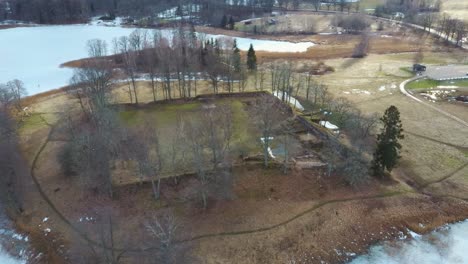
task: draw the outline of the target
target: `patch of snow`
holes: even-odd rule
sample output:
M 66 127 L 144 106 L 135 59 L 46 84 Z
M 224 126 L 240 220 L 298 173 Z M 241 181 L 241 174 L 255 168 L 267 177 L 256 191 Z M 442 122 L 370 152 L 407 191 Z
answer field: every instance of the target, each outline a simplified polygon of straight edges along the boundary
M 385 86 L 382 86 L 377 90 L 381 91 L 385 91 L 386 89 L 386 87 Z
M 339 127 L 333 124 L 328 121 L 320 121 L 319 124 L 324 127 L 331 130 L 338 130 L 339 128 Z
M 289 93 L 284 93 L 284 97 L 287 99 L 289 96 L 289 104 L 293 106 L 299 110 L 303 111 L 304 109 L 304 108 L 300 103 L 300 102 L 293 97 L 288 94 Z M 279 91 L 276 91 L 272 94 L 281 100 L 283 99 L 283 92 Z
M 268 152 L 271 158 L 274 159 L 276 158 L 273 153 L 271 148 L 269 146 L 268 148 Z
M 421 236 L 421 235 L 411 230 L 407 229 L 408 234 L 410 234 L 412 238 L 420 238 Z
M 1 248 L 0 249 L 0 263 L 3 264 L 24 264 L 27 262 L 24 260 L 20 260 L 22 259 L 15 258 L 11 256 L 7 253 Z
M 49 219 L 50 218 L 46 217 L 41 221 L 44 223 L 48 221 Z
M 51 229 L 49 228 L 45 228 L 44 231 L 46 235 L 51 232 Z
M 24 240 L 26 241 L 27 236 L 24 236 L 20 234 L 14 233 L 12 234 L 12 238 L 13 238 L 17 240 L 21 240 L 20 241 Z
M 112 27 L 120 26 L 122 25 L 125 19 L 124 17 L 117 17 L 113 20 L 104 20 L 98 19 L 103 16 L 96 16 L 98 17 L 93 17 L 89 23 L 88 24 L 88 25 L 97 26 L 108 26 Z
M 352 88 L 351 93 L 356 94 L 363 94 L 368 95 L 372 94 L 370 92 L 366 90 L 357 89 L 353 89 Z
M 274 155 L 272 150 L 271 147 L 268 147 L 268 151 L 269 155 L 272 159 L 276 159 L 275 155 Z M 262 137 L 260 139 L 263 145 L 264 143 L 265 145 L 265 139 L 266 138 Z M 269 141 L 271 142 L 274 138 L 275 137 L 269 137 L 268 140 Z
M 79 218 L 79 222 L 85 222 L 83 221 L 89 222 L 94 221 L 94 218 L 92 217 L 84 216 L 86 217 L 81 217 Z
M 437 86 L 437 88 L 442 89 L 455 89 L 460 87 L 457 86 Z
M 458 223 L 444 226 L 429 234 L 425 235 L 413 234 L 416 238 L 394 242 L 388 242 L 371 247 L 369 253 L 358 257 L 349 263 L 353 264 L 368 264 L 383 263 L 388 264 L 411 263 L 430 263 L 459 264 L 468 263 L 468 255 L 465 250 L 468 248 L 468 221 Z

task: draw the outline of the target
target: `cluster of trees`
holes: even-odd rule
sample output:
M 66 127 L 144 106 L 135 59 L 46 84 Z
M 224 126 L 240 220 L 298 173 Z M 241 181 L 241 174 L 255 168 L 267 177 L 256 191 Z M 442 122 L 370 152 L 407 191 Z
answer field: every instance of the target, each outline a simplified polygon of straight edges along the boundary
M 22 113 L 21 98 L 26 95 L 26 91 L 22 82 L 18 80 L 13 80 L 4 84 L 0 84 L 0 173 L 0 191 L 2 195 L 0 198 L 1 202 L 7 207 L 16 211 L 21 211 L 22 196 L 25 184 L 25 177 L 27 177 L 27 166 L 22 158 L 21 152 L 18 145 L 17 138 L 17 127 Z
M 127 79 L 129 100 L 138 104 L 138 92 L 136 81 L 139 75 L 144 73 L 150 81 L 154 100 L 191 97 L 197 94 L 198 81 L 203 80 L 209 80 L 214 93 L 219 93 L 221 83 L 226 91 L 233 92 L 236 87 L 240 91 L 244 91 L 248 73 L 256 70 L 256 57 L 254 48 L 251 46 L 247 55 L 246 61 L 241 58 L 241 54 L 235 39 L 205 39 L 203 35 L 196 35 L 192 26 L 188 29 L 179 26 L 174 32 L 171 40 L 162 36 L 157 30 L 153 35 L 149 35 L 147 31 L 136 30 L 129 36 L 122 37 L 113 41 L 114 54 L 112 61 L 107 58 L 107 43 L 96 39 L 89 47 L 93 50 L 90 54 L 93 59 L 85 60 L 83 68 L 77 71 L 72 82 L 72 92 L 79 98 L 83 98 L 81 94 L 87 91 L 75 88 L 89 75 L 82 76 L 84 71 L 98 71 L 95 75 L 100 75 L 106 80 L 103 84 L 108 84 L 115 73 L 111 68 L 116 67 L 120 68 Z M 162 90 L 163 98 L 158 97 Z M 80 103 L 84 101 L 80 99 Z
M 23 109 L 21 104 L 21 100 L 27 93 L 26 89 L 22 81 L 17 79 L 8 82 L 4 84 L 0 83 L 0 107 L 4 112 L 8 112 L 14 110 L 16 113 L 20 112 L 21 113 Z
M 383 5 L 378 5 L 375 10 L 375 14 L 378 16 L 390 16 L 397 12 L 404 14 L 405 16 L 404 18 L 411 21 L 417 15 L 422 12 L 439 12 L 441 8 L 442 4 L 442 0 L 386 0 Z
M 132 161 L 136 163 L 136 173 L 141 180 L 151 181 L 156 199 L 160 197 L 160 173 L 164 166 L 178 166 L 179 160 L 192 160 L 200 185 L 200 192 L 205 208 L 209 191 L 213 182 L 229 184 L 229 166 L 225 164 L 232 132 L 232 113 L 229 106 L 217 106 L 205 109 L 200 113 L 200 117 L 193 120 L 186 120 L 180 115 L 177 120 L 177 130 L 174 134 L 172 149 L 164 157 L 160 150 L 159 140 L 154 120 L 147 120 L 143 126 L 134 130 L 127 129 L 120 121 L 117 110 L 111 106 L 113 70 L 105 56 L 107 48 L 105 42 L 98 40 L 90 40 L 88 44 L 90 59 L 86 60 L 84 67 L 77 69 L 72 79 L 72 86 L 68 92 L 76 98 L 80 106 L 81 114 L 77 116 L 75 110 L 71 109 L 67 116 L 70 139 L 60 154 L 61 164 L 67 175 L 77 175 L 84 186 L 113 196 L 112 181 L 112 169 L 118 161 Z M 136 62 L 137 52 L 151 52 L 150 48 L 143 51 L 136 48 L 131 48 L 122 57 L 125 70 L 130 76 L 136 70 L 125 69 Z M 171 85 L 172 68 L 163 68 L 170 75 L 163 82 L 164 90 L 168 90 L 166 99 L 171 99 L 171 91 L 165 85 Z M 129 43 L 136 46 L 135 33 L 129 40 L 125 37 L 115 42 L 121 49 Z M 190 96 L 190 84 L 179 84 L 180 97 Z M 137 103 L 137 88 L 130 90 L 131 98 L 135 97 Z M 206 59 L 217 51 L 212 51 L 207 55 L 199 55 Z M 179 82 L 192 81 L 183 77 Z M 231 64 L 232 71 L 236 70 L 235 64 Z M 207 51 L 206 46 L 197 51 Z M 215 48 L 210 41 L 209 49 Z M 210 159 L 204 154 L 210 153 Z M 211 162 L 211 168 L 205 166 Z M 184 76 L 190 71 L 186 70 Z M 213 177 L 218 180 L 212 181 Z M 185 49 L 190 50 L 190 46 Z
M 349 12 L 353 9 L 357 12 L 359 11 L 360 7 L 360 1 L 353 2 L 344 0 L 310 0 L 317 11 L 319 10 L 322 2 L 324 3 L 328 11 L 330 11 L 330 10 L 333 5 L 334 11 L 340 10 L 338 11 L 344 12 L 345 10 Z
M 110 19 L 116 16 L 130 16 L 136 19 L 144 18 L 152 20 L 158 20 L 157 14 L 166 10 L 176 7 L 180 10 L 184 7 L 191 6 L 186 10 L 199 10 L 194 14 L 199 18 L 194 21 L 218 25 L 224 15 L 240 18 L 246 17 L 254 13 L 260 14 L 264 12 L 271 12 L 274 4 L 273 0 L 224 1 L 210 0 L 181 0 L 175 1 L 165 0 L 161 1 L 141 0 L 31 0 L 7 0 L 8 8 L 4 8 L 3 15 L 6 19 L 13 19 L 36 22 L 37 23 L 72 23 L 83 22 L 87 20 L 92 16 L 107 14 Z
M 456 45 L 461 45 L 464 38 L 468 37 L 468 24 L 464 20 L 453 18 L 449 15 L 445 13 L 441 14 L 435 13 L 423 13 L 414 17 L 413 22 L 423 27 L 423 30 L 426 31 L 436 30 L 440 33 L 439 38 L 443 38 L 447 41 L 452 40 L 454 41 Z
M 360 14 L 352 14 L 354 15 L 349 15 L 339 16 L 335 17 L 334 25 L 343 29 L 345 33 L 352 34 L 358 34 L 364 31 L 369 28 L 370 24 L 368 20 L 364 15 Z
M 444 13 L 438 18 L 438 31 L 444 35 L 439 37 L 444 37 L 446 41 L 450 39 L 455 41 L 457 45 L 463 45 L 462 41 L 468 36 L 468 24 L 463 20 L 455 18 L 451 18 L 448 14 Z M 426 26 L 430 28 L 430 24 L 431 18 L 429 18 Z

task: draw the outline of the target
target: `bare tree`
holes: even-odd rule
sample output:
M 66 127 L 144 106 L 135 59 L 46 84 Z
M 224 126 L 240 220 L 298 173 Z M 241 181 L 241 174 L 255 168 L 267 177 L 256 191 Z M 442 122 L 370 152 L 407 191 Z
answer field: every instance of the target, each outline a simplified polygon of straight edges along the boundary
M 1 84 L 0 82 L 0 108 L 1 108 L 3 112 L 7 113 L 11 106 L 15 104 L 15 97 L 14 93 L 10 87 L 6 84 Z
M 361 112 L 356 110 L 350 112 L 349 116 L 345 122 L 344 127 L 346 133 L 350 138 L 351 143 L 358 148 L 358 152 L 362 152 L 365 147 L 373 146 L 369 142 L 374 140 L 371 136 L 372 133 L 376 128 L 380 121 L 378 114 L 365 115 Z
M 106 106 L 108 104 L 109 98 L 113 85 L 112 79 L 113 77 L 112 67 L 108 60 L 107 60 L 102 57 L 106 55 L 106 45 L 104 41 L 97 40 L 93 40 L 88 42 L 87 46 L 89 54 L 92 58 L 85 60 L 83 67 L 75 69 L 72 77 L 70 81 L 70 88 L 67 92 L 77 98 L 82 109 L 83 113 L 90 115 L 99 108 Z
M 27 95 L 27 91 L 25 87 L 24 88 L 24 84 L 21 80 L 15 79 L 9 82 L 5 85 L 9 88 L 10 92 L 13 96 L 14 105 L 15 105 L 17 111 L 20 112 L 23 110 L 21 103 L 21 99 L 25 96 Z
M 74 174 L 78 176 L 82 185 L 96 191 L 101 191 L 108 194 L 112 199 L 113 195 L 113 183 L 111 169 L 115 161 L 121 153 L 121 141 L 124 136 L 117 116 L 114 110 L 107 106 L 98 105 L 93 112 L 89 119 L 85 120 L 77 118 L 73 119 L 69 118 L 70 122 L 69 129 L 70 139 L 64 147 L 59 155 L 62 167 L 69 175 Z M 65 113 L 71 116 L 76 115 L 71 108 L 70 113 Z
M 314 7 L 317 12 L 320 8 L 321 4 L 321 0 L 311 0 L 312 4 Z
M 154 199 L 159 200 L 161 193 L 161 181 L 162 159 L 160 149 L 159 139 L 156 128 L 153 121 L 145 120 L 143 126 L 136 130 L 130 137 L 129 143 L 127 147 L 131 150 L 131 154 L 137 163 L 138 165 L 138 173 L 140 177 L 140 181 L 148 180 L 151 182 Z
M 147 231 L 150 233 L 154 240 L 154 243 L 157 248 L 158 252 L 157 256 L 156 263 L 161 263 L 168 264 L 176 262 L 176 250 L 175 239 L 178 231 L 179 225 L 178 221 L 172 213 L 171 213 L 161 217 L 153 216 L 145 225 Z
M 120 52 L 123 59 L 125 73 L 130 79 L 133 89 L 133 95 L 135 99 L 135 104 L 138 104 L 138 97 L 136 84 L 137 70 L 137 52 L 136 48 L 141 44 L 139 43 L 140 39 L 134 36 L 130 38 L 123 36 L 116 42 L 118 46 L 118 51 Z
M 151 81 L 151 86 L 153 98 L 153 101 L 156 102 L 157 98 L 157 84 L 156 80 L 157 74 L 158 58 L 156 48 L 149 44 L 144 48 L 143 54 L 145 62 L 146 63 L 144 63 L 146 71 L 147 71 Z
M 357 187 L 368 182 L 370 178 L 369 167 L 369 163 L 363 159 L 359 153 L 349 153 L 345 159 L 339 166 L 338 170 L 343 174 L 345 181 L 353 187 Z
M 264 166 L 268 167 L 270 155 L 270 148 L 274 130 L 279 124 L 280 118 L 277 111 L 281 108 L 280 103 L 277 98 L 271 95 L 264 94 L 259 96 L 256 100 L 253 111 L 255 118 L 261 133 L 261 138 L 263 150 L 264 160 Z
M 206 168 L 206 159 L 204 153 L 204 143 L 203 128 L 200 123 L 195 122 L 187 120 L 184 126 L 185 132 L 184 130 L 185 136 L 188 140 L 189 147 L 191 151 L 192 156 L 193 166 L 194 166 L 199 184 L 198 188 L 200 195 L 202 199 L 203 208 L 207 208 L 208 189 L 211 178 Z
M 417 64 L 422 63 L 422 62 L 424 58 L 424 54 L 422 48 L 420 48 L 416 53 L 414 56 L 413 60 L 414 64 Z
M 367 55 L 369 48 L 370 37 L 366 34 L 362 34 L 359 42 L 355 47 L 353 51 L 352 57 L 355 58 L 362 58 L 366 56 L 368 56 Z
M 352 110 L 353 110 L 351 102 L 347 99 L 342 97 L 340 97 L 333 100 L 329 103 L 328 107 L 331 113 L 331 118 L 330 118 L 332 122 L 341 127 L 344 126 L 345 123 L 348 119 L 350 115 Z

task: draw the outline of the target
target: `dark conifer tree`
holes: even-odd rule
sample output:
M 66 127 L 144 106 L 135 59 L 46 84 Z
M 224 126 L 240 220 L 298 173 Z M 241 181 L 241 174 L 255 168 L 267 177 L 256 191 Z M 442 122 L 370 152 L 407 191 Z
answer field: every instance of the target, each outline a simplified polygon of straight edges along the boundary
M 256 70 L 257 68 L 257 60 L 256 56 L 255 51 L 252 44 L 251 44 L 247 54 L 247 66 L 249 70 Z
M 375 176 L 382 176 L 385 171 L 391 172 L 394 167 L 396 166 L 397 162 L 400 157 L 399 153 L 402 146 L 399 142 L 399 140 L 404 138 L 402 126 L 400 118 L 400 113 L 398 109 L 394 106 L 390 106 L 385 112 L 384 116 L 380 119 L 383 123 L 384 127 L 382 128 L 381 132 L 377 137 L 377 146 L 372 163 L 372 169 Z

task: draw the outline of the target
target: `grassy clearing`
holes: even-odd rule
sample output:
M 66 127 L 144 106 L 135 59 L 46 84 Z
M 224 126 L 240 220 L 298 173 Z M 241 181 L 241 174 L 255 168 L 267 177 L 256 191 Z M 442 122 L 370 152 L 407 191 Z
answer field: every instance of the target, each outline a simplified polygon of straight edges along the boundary
M 411 68 L 409 67 L 401 67 L 400 69 L 401 71 L 411 75 L 412 76 L 414 76 L 415 75 Z
M 163 169 L 162 174 L 167 177 L 184 173 L 189 173 L 193 171 L 192 165 L 193 159 L 189 149 L 185 149 L 186 145 L 181 147 L 185 153 L 184 158 L 178 161 L 176 169 L 173 166 L 172 161 L 173 145 L 177 140 L 176 136 L 177 124 L 178 116 L 184 120 L 196 120 L 200 118 L 199 114 L 203 106 L 203 102 L 196 101 L 184 103 L 154 105 L 148 108 L 142 109 L 133 109 L 120 112 L 120 117 L 123 122 L 132 128 L 143 124 L 148 121 L 154 124 L 159 138 L 160 149 L 163 156 Z M 232 120 L 233 126 L 232 137 L 230 141 L 230 154 L 234 157 L 241 155 L 255 154 L 261 151 L 260 145 L 257 136 L 257 132 L 255 126 L 250 120 L 250 116 L 244 105 L 244 99 L 229 99 L 218 99 L 215 104 L 218 105 L 229 105 L 233 112 Z M 132 180 L 120 180 L 124 183 Z
M 47 120 L 40 114 L 35 113 L 28 117 L 25 117 L 21 123 L 20 124 L 19 131 L 20 135 L 23 135 L 30 134 L 40 129 L 48 127 L 47 126 Z
M 449 86 L 464 87 L 468 87 L 468 80 L 460 80 L 444 81 L 440 81 L 429 79 L 421 79 L 408 83 L 406 87 L 406 88 L 411 89 L 426 89 L 435 88 L 438 86 Z
M 433 88 L 438 86 L 439 85 L 439 81 L 434 80 L 430 79 L 421 79 L 408 83 L 406 86 L 406 88 L 411 89 L 420 89 Z

